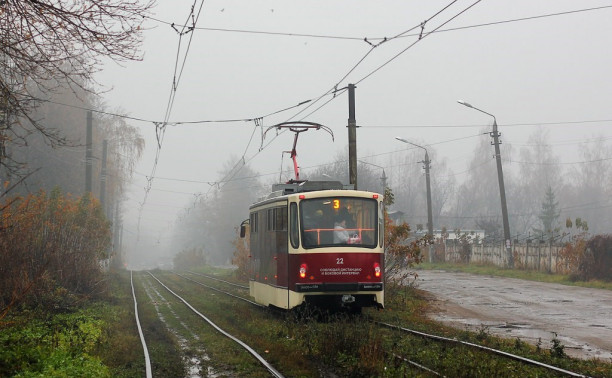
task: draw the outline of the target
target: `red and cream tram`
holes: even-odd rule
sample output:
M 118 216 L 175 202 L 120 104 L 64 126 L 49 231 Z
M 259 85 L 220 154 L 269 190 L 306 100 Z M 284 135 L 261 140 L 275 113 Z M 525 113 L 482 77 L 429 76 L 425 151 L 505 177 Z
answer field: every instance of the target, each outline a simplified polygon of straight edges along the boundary
M 384 221 L 382 195 L 372 192 L 343 189 L 342 183 L 330 181 L 306 181 L 302 182 L 276 185 L 271 195 L 250 207 L 250 295 L 259 303 L 284 309 L 289 309 L 308 303 L 327 308 L 347 308 L 358 312 L 363 307 L 375 306 L 380 308 L 384 307 L 384 294 L 383 275 L 384 270 L 383 233 Z

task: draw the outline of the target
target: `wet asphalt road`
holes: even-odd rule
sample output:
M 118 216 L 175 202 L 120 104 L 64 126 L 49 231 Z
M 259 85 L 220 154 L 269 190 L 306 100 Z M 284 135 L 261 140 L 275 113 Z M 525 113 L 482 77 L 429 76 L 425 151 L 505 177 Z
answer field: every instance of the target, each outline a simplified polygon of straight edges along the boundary
M 431 316 L 436 319 L 458 327 L 477 331 L 485 329 L 492 334 L 515 338 L 534 344 L 541 338 L 541 348 L 550 349 L 554 333 L 564 346 L 567 355 L 583 358 L 598 358 L 609 362 L 612 361 L 612 290 L 591 289 L 505 278 L 436 271 L 418 270 L 418 287 L 430 293 L 436 298 Z

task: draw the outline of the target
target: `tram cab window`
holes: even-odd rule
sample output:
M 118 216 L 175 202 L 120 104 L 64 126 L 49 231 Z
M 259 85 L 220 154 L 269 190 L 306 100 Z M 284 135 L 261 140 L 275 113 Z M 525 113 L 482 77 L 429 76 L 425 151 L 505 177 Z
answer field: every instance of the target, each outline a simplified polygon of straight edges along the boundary
M 353 197 L 327 197 L 321 198 L 306 199 L 300 202 L 300 208 L 302 244 L 304 248 L 315 248 L 329 246 L 347 245 L 371 248 L 377 247 L 378 239 L 379 219 L 377 201 L 373 199 Z M 340 231 L 347 234 L 349 238 L 339 237 Z M 339 224 L 343 225 L 341 231 Z

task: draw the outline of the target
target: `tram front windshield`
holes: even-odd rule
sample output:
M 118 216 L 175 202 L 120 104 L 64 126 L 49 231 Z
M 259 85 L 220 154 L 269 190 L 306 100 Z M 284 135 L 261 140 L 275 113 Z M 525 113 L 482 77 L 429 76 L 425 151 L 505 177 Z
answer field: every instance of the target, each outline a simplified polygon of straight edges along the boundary
M 305 249 L 334 246 L 355 246 L 373 248 L 377 246 L 377 229 L 378 223 L 377 208 L 377 201 L 373 199 L 350 197 L 327 197 L 301 200 L 300 205 L 302 245 Z

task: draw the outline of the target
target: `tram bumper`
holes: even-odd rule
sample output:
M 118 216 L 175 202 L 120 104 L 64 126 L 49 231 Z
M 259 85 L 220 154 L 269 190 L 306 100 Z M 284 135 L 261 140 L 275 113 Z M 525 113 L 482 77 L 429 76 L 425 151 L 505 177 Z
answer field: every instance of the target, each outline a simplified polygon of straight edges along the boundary
M 322 292 L 326 293 L 335 292 L 352 292 L 375 291 L 383 291 L 383 282 L 379 283 L 318 283 L 296 284 L 296 292 L 303 293 L 307 293 Z

